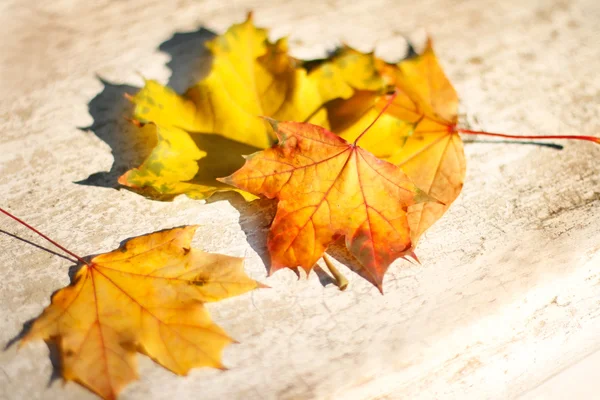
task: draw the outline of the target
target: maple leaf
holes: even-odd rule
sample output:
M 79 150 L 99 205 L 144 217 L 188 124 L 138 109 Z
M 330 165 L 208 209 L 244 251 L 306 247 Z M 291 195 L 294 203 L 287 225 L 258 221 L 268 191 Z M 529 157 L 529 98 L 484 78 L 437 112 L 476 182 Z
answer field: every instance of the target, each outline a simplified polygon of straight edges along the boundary
M 441 202 L 415 205 L 408 211 L 412 238 L 415 245 L 422 234 L 445 213 L 462 189 L 466 170 L 466 163 L 462 141 L 457 130 L 459 100 L 455 90 L 444 73 L 436 57 L 429 39 L 423 52 L 419 56 L 402 61 L 386 73 L 393 78 L 393 84 L 400 93 L 389 109 L 389 114 L 415 125 L 412 134 L 407 137 L 404 146 L 395 154 L 389 157 L 389 161 L 401 167 L 417 186 Z M 379 99 L 379 107 L 383 106 Z
M 130 99 L 136 104 L 133 119 L 139 124 L 153 123 L 157 131 L 158 145 L 142 165 L 127 172 L 119 178 L 119 183 L 153 198 L 168 199 L 183 193 L 192 198 L 203 199 L 218 191 L 235 190 L 217 181 L 217 177 L 228 175 L 239 168 L 243 162 L 240 156 L 272 145 L 275 139 L 269 127 L 259 116 L 268 116 L 285 120 L 309 120 L 321 125 L 327 125 L 326 110 L 319 108 L 326 101 L 338 96 L 337 92 L 320 93 L 316 76 L 310 76 L 305 69 L 296 65 L 297 61 L 288 55 L 288 46 L 285 38 L 274 43 L 268 42 L 266 30 L 255 27 L 250 13 L 246 22 L 232 25 L 226 33 L 209 41 L 207 47 L 213 57 L 211 69 L 207 77 L 191 87 L 182 96 L 154 81 L 147 81 L 143 89 Z M 255 197 L 240 191 L 248 200 Z
M 385 105 L 381 93 L 389 84 L 398 94 L 387 111 L 360 144 L 378 157 L 400 166 L 415 185 L 439 201 L 411 205 L 408 211 L 413 247 L 417 244 L 422 233 L 441 217 L 460 193 L 464 180 L 466 165 L 462 141 L 456 128 L 457 120 L 458 96 L 443 71 L 433 51 L 430 39 L 425 49 L 421 54 L 394 64 L 388 64 L 370 54 L 364 54 L 348 47 L 341 49 L 331 61 L 338 68 L 347 72 L 340 76 L 351 76 L 352 80 L 347 81 L 354 89 L 353 95 L 346 100 L 337 100 L 329 103 L 327 107 L 331 130 L 351 142 L 370 124 Z M 380 80 L 356 78 L 361 75 L 351 72 L 356 68 L 352 60 L 363 66 L 363 77 L 379 76 Z M 327 87 L 329 83 L 321 82 L 320 87 Z
M 221 356 L 224 347 L 233 341 L 220 327 L 213 323 L 203 303 L 216 301 L 241 294 L 263 285 L 249 278 L 244 272 L 240 258 L 208 253 L 189 247 L 197 226 L 186 226 L 134 238 L 128 241 L 117 250 L 94 257 L 78 271 L 71 285 L 58 291 L 52 298 L 52 302 L 35 322 L 21 344 L 37 339 L 56 342 L 60 353 L 63 379 L 76 381 L 106 399 L 113 399 L 127 383 L 137 378 L 136 350 L 142 352 L 164 367 L 179 375 L 186 375 L 191 368 L 205 366 L 224 369 Z
M 298 266 L 309 272 L 331 243 L 341 236 L 345 237 L 347 247 L 363 266 L 367 279 L 381 290 L 383 277 L 389 265 L 396 259 L 412 253 L 410 234 L 406 212 L 410 205 L 432 199 L 416 187 L 398 167 L 377 158 L 368 152 L 323 128 L 309 123 L 270 121 L 280 142 L 272 148 L 248 156 L 243 167 L 222 181 L 255 194 L 278 199 L 277 212 L 268 235 L 268 247 L 271 257 L 271 273 L 285 267 L 294 268 Z

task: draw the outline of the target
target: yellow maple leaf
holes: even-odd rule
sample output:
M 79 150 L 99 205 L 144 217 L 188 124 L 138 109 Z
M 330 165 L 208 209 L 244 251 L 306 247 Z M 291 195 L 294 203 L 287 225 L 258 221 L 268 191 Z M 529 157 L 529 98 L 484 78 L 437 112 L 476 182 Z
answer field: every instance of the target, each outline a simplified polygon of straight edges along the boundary
M 204 199 L 219 191 L 236 189 L 218 182 L 215 178 L 229 175 L 243 164 L 242 155 L 249 154 L 272 145 L 276 139 L 260 115 L 285 120 L 306 120 L 327 126 L 326 110 L 319 108 L 328 99 L 319 90 L 315 77 L 309 75 L 305 69 L 296 65 L 297 61 L 288 55 L 287 39 L 281 39 L 274 43 L 268 41 L 266 30 L 255 27 L 250 14 L 245 22 L 231 26 L 226 33 L 211 40 L 207 46 L 213 57 L 211 70 L 207 77 L 188 89 L 183 97 L 154 81 L 147 81 L 145 87 L 131 99 L 136 105 L 133 118 L 143 124 L 152 123 L 157 131 L 158 145 L 143 164 L 120 177 L 118 182 L 154 198 L 168 199 L 183 193 L 193 198 Z M 255 197 L 239 190 L 248 200 Z
M 220 327 L 213 323 L 203 303 L 216 301 L 241 294 L 263 285 L 251 279 L 244 273 L 241 258 L 203 252 L 189 247 L 197 227 L 186 226 L 134 238 L 115 251 L 96 256 L 78 271 L 71 285 L 58 291 L 52 298 L 52 302 L 35 322 L 21 344 L 37 339 L 55 342 L 59 348 L 63 377 L 67 380 L 74 380 L 106 399 L 113 399 L 127 383 L 137 378 L 136 350 L 144 353 L 161 365 L 179 375 L 186 375 L 191 368 L 205 366 L 224 369 L 221 356 L 224 347 L 233 341 Z

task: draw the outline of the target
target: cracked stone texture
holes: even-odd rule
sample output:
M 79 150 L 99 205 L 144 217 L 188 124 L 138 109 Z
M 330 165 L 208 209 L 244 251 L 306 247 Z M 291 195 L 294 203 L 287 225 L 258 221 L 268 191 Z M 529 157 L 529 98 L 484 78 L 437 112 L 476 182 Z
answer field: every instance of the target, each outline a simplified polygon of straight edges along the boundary
M 264 264 L 266 227 L 274 211 L 265 201 L 247 205 L 233 196 L 223 196 L 207 204 L 180 197 L 170 204 L 147 200 L 129 191 L 113 189 L 117 176 L 139 162 L 153 139 L 136 139 L 123 116 L 130 112 L 122 95 L 142 85 L 140 74 L 181 89 L 203 73 L 202 40 L 244 18 L 246 11 L 254 8 L 256 23 L 271 28 L 272 38 L 290 34 L 294 55 L 317 58 L 342 41 L 367 51 L 375 44 L 383 56 L 392 57 L 403 54 L 403 35 L 426 30 L 434 37 L 439 58 L 461 97 L 462 122 L 474 129 L 526 134 L 561 133 L 600 135 L 600 3 L 596 0 L 547 0 L 301 1 L 142 1 L 4 0 L 0 6 L 0 204 L 81 255 L 110 251 L 126 238 L 182 224 L 201 224 L 193 245 L 211 251 L 246 257 L 247 273 L 273 287 L 208 306 L 216 321 L 241 343 L 227 348 L 224 358 L 228 372 L 197 368 L 186 377 L 177 377 L 140 355 L 141 379 L 126 388 L 121 399 L 394 399 L 451 399 L 564 398 L 565 393 L 590 399 L 600 386 L 593 372 L 600 362 L 600 203 L 599 147 L 586 143 L 563 143 L 564 150 L 529 144 L 491 143 L 483 139 L 465 144 L 468 167 L 464 192 L 441 221 L 428 232 L 417 248 L 422 266 L 397 261 L 384 279 L 385 296 L 341 265 L 351 282 L 345 293 L 315 276 L 299 280 L 288 270 L 267 279 Z M 31 245 L 50 246 L 4 216 L 0 221 L 0 346 L 0 395 L 2 399 L 91 399 L 95 396 L 73 383 L 60 385 L 48 347 L 40 341 L 18 350 L 15 341 L 27 321 L 38 316 L 56 290 L 69 283 L 71 262 Z

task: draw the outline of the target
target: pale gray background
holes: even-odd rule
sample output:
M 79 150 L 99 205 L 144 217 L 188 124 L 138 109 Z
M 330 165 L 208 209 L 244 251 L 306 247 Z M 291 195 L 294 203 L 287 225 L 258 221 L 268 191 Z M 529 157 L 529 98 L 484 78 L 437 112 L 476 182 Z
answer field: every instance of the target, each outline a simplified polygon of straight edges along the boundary
M 62 1 L 4 0 L 0 5 L 0 204 L 83 256 L 108 251 L 129 237 L 184 224 L 200 224 L 194 245 L 206 250 L 247 257 L 247 273 L 273 287 L 209 306 L 214 319 L 242 344 L 229 346 L 223 358 L 230 372 L 200 369 L 180 379 L 140 355 L 141 380 L 127 387 L 121 399 L 373 399 L 475 399 L 597 397 L 600 341 L 600 147 L 585 143 L 564 143 L 564 151 L 531 145 L 466 143 L 468 169 L 463 193 L 443 219 L 428 232 L 417 248 L 422 267 L 399 261 L 391 267 L 384 283 L 385 296 L 342 266 L 352 282 L 346 293 L 322 284 L 315 274 L 298 282 L 289 270 L 267 279 L 263 262 L 266 226 L 273 211 L 264 202 L 245 206 L 240 200 L 203 203 L 180 197 L 172 203 L 153 202 L 131 192 L 109 188 L 119 174 L 138 163 L 145 146 L 130 139 L 133 131 L 121 117 L 129 112 L 121 94 L 143 84 L 140 75 L 168 83 L 172 66 L 179 78 L 171 82 L 180 90 L 201 72 L 201 33 L 173 36 L 174 32 L 197 32 L 201 26 L 219 34 L 254 8 L 256 23 L 272 28 L 272 38 L 289 34 L 294 55 L 315 58 L 342 41 L 366 51 L 375 45 L 387 56 L 402 54 L 402 34 L 430 32 L 442 64 L 461 97 L 462 120 L 472 128 L 524 134 L 561 133 L 600 135 L 600 3 L 596 0 L 553 0 L 301 1 Z M 0 232 L 0 346 L 4 346 L 49 303 L 51 293 L 69 283 L 70 262 Z M 15 345 L 0 353 L 0 399 L 90 399 L 94 396 L 75 384 L 49 383 L 53 371 L 47 347 L 40 341 L 18 351 Z M 45 246 L 37 236 L 0 215 L 0 230 Z

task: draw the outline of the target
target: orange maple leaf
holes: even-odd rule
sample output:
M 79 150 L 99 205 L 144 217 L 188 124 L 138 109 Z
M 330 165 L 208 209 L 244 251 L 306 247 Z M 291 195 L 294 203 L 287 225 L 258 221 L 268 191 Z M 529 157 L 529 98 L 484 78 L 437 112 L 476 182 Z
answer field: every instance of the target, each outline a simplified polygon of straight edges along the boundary
M 245 165 L 239 170 L 222 181 L 254 194 L 278 199 L 277 212 L 268 236 L 268 247 L 271 257 L 271 273 L 285 267 L 294 268 L 299 266 L 309 272 L 331 243 L 341 236 L 345 237 L 347 247 L 363 266 L 367 279 L 381 290 L 383 277 L 389 265 L 396 259 L 412 253 L 407 211 L 408 206 L 431 199 L 414 185 L 399 167 L 377 158 L 367 151 L 321 127 L 307 123 L 289 122 L 278 122 L 269 119 L 280 141 L 275 147 L 248 156 Z
M 96 256 L 79 270 L 71 285 L 58 291 L 52 298 L 52 302 L 35 322 L 21 344 L 37 339 L 56 342 L 60 352 L 62 375 L 67 380 L 74 380 L 106 399 L 114 399 L 126 384 L 137 378 L 136 350 L 144 353 L 161 365 L 179 375 L 186 375 L 191 368 L 205 366 L 225 369 L 220 359 L 224 347 L 233 341 L 220 327 L 213 323 L 203 303 L 234 296 L 262 286 L 244 273 L 241 258 L 203 252 L 189 247 L 197 227 L 189 226 L 159 232 L 132 239 L 115 251 Z

